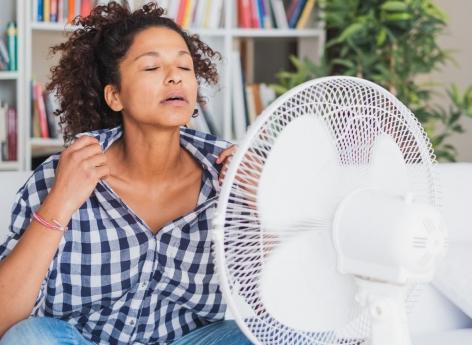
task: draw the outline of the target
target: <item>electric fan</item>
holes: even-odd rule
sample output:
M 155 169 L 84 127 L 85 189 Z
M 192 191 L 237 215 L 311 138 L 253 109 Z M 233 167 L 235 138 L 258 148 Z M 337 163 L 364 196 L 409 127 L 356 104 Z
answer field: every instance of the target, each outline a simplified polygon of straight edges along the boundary
M 419 285 L 432 279 L 437 258 L 445 254 L 446 231 L 439 213 L 439 196 L 434 170 L 435 158 L 428 138 L 413 114 L 389 92 L 372 82 L 352 77 L 327 77 L 313 80 L 298 86 L 280 97 L 260 115 L 238 147 L 226 173 L 215 216 L 213 233 L 215 261 L 225 299 L 240 328 L 254 344 L 340 344 L 411 345 L 407 322 L 407 312 Z

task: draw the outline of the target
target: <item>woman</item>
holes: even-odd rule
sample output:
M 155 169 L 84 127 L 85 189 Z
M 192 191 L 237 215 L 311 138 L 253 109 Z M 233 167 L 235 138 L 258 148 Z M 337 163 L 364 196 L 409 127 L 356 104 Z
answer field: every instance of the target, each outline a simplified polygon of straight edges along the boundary
M 59 64 L 52 69 L 52 79 L 49 88 L 58 90 L 65 141 L 70 144 L 60 155 L 53 155 L 38 168 L 18 193 L 14 206 L 9 236 L 0 249 L 0 334 L 4 334 L 0 344 L 204 344 L 250 344 L 233 322 L 223 321 L 225 309 L 211 257 L 210 223 L 219 189 L 218 179 L 222 163 L 233 153 L 230 144 L 213 136 L 182 127 L 194 113 L 199 82 L 217 83 L 217 71 L 211 59 L 218 55 L 195 36 L 188 36 L 172 20 L 162 17 L 164 11 L 152 3 L 132 13 L 114 2 L 94 9 L 90 16 L 75 21 L 84 28 L 74 32 L 68 41 L 53 48 L 54 52 L 63 52 Z

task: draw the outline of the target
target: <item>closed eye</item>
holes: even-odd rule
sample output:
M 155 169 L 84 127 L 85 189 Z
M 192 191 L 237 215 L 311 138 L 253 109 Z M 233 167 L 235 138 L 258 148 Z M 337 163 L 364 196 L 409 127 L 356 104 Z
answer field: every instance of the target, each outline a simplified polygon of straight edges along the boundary
M 150 67 L 143 69 L 146 71 L 151 71 L 156 70 L 160 67 L 156 66 L 154 67 Z
M 186 71 L 190 71 L 191 69 L 187 67 L 178 67 L 181 69 Z

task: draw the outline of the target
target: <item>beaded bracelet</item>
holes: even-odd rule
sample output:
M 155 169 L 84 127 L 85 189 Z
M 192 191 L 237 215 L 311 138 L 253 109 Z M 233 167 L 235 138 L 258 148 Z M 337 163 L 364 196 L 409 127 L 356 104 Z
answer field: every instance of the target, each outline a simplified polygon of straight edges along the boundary
M 53 219 L 51 223 L 46 220 L 40 216 L 37 212 L 34 212 L 33 214 L 33 218 L 38 222 L 45 227 L 49 229 L 54 230 L 65 232 L 67 229 L 67 227 L 62 225 L 56 220 Z

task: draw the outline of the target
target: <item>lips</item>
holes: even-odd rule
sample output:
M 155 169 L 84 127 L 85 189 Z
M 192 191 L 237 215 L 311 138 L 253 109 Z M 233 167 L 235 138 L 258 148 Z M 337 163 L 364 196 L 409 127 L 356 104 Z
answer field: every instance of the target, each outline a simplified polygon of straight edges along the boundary
M 184 93 L 179 91 L 175 91 L 169 93 L 165 95 L 161 101 L 162 104 L 177 105 L 183 105 L 187 103 L 188 103 Z

